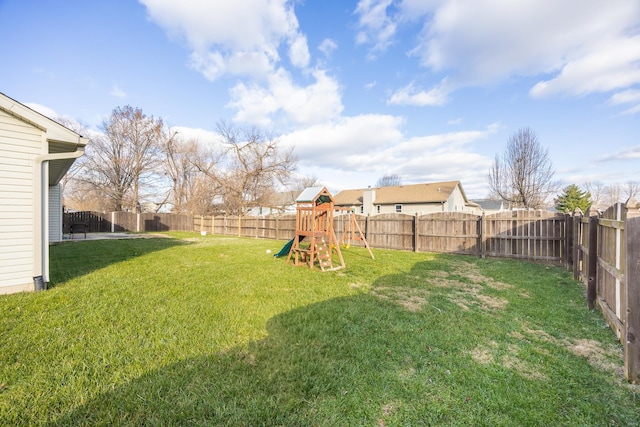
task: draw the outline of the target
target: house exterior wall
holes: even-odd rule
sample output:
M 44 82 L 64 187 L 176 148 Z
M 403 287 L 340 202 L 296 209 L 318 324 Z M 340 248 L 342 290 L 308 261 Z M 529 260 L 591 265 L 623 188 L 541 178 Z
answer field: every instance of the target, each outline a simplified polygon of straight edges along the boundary
M 62 219 L 62 187 L 59 183 L 58 185 L 50 186 L 48 192 L 49 210 L 49 214 L 48 218 L 49 222 L 49 243 L 61 242 L 63 240 Z
M 482 209 L 478 207 L 468 206 L 465 204 L 465 200 L 459 186 L 456 186 L 449 197 L 447 201 L 447 211 L 452 212 L 462 212 L 481 215 L 482 213 Z
M 376 193 L 375 189 L 370 188 L 363 191 L 362 204 L 362 208 L 360 211 L 361 214 L 368 215 L 372 215 L 377 213 L 375 203 Z
M 401 212 L 396 212 L 396 204 L 375 204 L 372 215 L 381 214 L 403 213 L 404 214 L 413 215 L 417 214 L 420 215 L 437 212 L 443 212 L 443 203 L 425 203 L 423 204 L 401 204 Z
M 34 227 L 35 217 L 38 206 L 36 193 L 34 194 L 36 174 L 34 170 L 34 159 L 42 153 L 43 141 L 43 131 L 0 110 L 0 294 L 33 290 L 34 267 L 36 260 L 35 244 L 37 231 Z

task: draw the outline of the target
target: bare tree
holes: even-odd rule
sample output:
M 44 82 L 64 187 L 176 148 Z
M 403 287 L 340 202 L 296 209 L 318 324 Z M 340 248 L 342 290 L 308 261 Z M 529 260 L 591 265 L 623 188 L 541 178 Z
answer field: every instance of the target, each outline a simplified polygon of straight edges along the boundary
M 297 176 L 294 178 L 292 178 L 292 183 L 290 187 L 291 191 L 296 192 L 301 192 L 307 188 L 312 187 L 323 186 L 323 184 L 319 182 L 318 178 L 314 176 Z
M 204 215 L 210 213 L 215 195 L 221 193 L 217 181 L 213 178 L 216 166 L 220 160 L 220 155 L 212 149 L 204 148 L 195 138 L 186 141 L 181 139 L 177 132 L 169 130 L 163 146 L 165 156 L 164 165 L 165 174 L 171 181 L 171 190 L 169 198 L 172 202 L 174 213 L 188 213 Z
M 624 186 L 622 190 L 623 198 L 626 204 L 629 200 L 633 198 L 637 198 L 640 193 L 640 183 L 635 181 L 628 181 Z
M 615 204 L 621 201 L 622 197 L 622 186 L 619 184 L 613 184 L 607 185 L 604 189 L 604 197 L 603 199 L 604 203 L 607 207 Z
M 492 196 L 508 202 L 514 207 L 538 209 L 544 207 L 549 196 L 557 191 L 558 185 L 554 180 L 554 169 L 547 150 L 541 146 L 534 131 L 529 128 L 522 128 L 510 136 L 506 148 L 502 157 L 497 155 L 488 176 L 488 182 Z
M 402 181 L 400 176 L 396 174 L 389 174 L 383 176 L 379 178 L 376 184 L 376 187 L 381 187 L 398 186 L 402 185 Z
M 273 193 L 276 185 L 286 183 L 291 173 L 295 169 L 296 161 L 292 153 L 292 149 L 283 151 L 278 146 L 279 140 L 263 133 L 260 129 L 256 128 L 241 130 L 222 123 L 218 126 L 218 130 L 224 139 L 224 143 L 229 147 L 229 169 L 221 176 L 225 190 L 225 202 L 235 213 L 243 214 L 247 206 L 259 204 Z
M 591 195 L 592 206 L 600 207 L 604 203 L 606 189 L 605 185 L 599 182 L 586 182 L 583 186 Z
M 141 210 L 141 201 L 144 195 L 142 191 L 154 189 L 153 179 L 157 176 L 163 125 L 162 119 L 144 115 L 141 109 L 126 106 L 114 109 L 109 118 L 103 121 L 101 128 L 103 135 L 93 139 L 87 150 L 82 179 L 91 184 L 102 197 L 109 202 L 111 208 L 118 211 L 126 209 L 137 212 Z
M 293 154 L 293 149 L 282 150 L 279 146 L 279 139 L 266 134 L 258 128 L 239 128 L 223 121 L 218 124 L 218 130 L 225 148 L 224 158 L 220 161 L 216 170 L 207 169 L 201 165 L 199 169 L 217 182 L 222 191 L 222 196 L 226 213 L 243 215 L 247 208 L 256 206 L 268 200 L 275 191 L 277 184 L 285 185 L 296 166 L 297 160 Z

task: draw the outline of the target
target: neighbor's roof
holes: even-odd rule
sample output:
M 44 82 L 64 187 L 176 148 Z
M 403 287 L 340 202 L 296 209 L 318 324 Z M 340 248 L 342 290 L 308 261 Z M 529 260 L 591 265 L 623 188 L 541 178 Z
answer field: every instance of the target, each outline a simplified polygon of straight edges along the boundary
M 484 210 L 499 210 L 504 209 L 504 205 L 503 201 L 499 200 L 485 199 L 478 199 L 472 201 L 476 203 Z
M 449 197 L 455 188 L 459 186 L 465 201 L 469 204 L 473 204 L 468 201 L 459 181 L 448 181 L 446 182 L 441 182 L 372 188 L 375 192 L 375 204 L 388 204 L 403 203 L 407 204 L 416 203 L 435 203 L 446 202 Z M 343 190 L 333 197 L 336 205 L 346 206 L 361 205 L 362 203 L 363 193 L 368 189 L 356 189 L 352 190 Z

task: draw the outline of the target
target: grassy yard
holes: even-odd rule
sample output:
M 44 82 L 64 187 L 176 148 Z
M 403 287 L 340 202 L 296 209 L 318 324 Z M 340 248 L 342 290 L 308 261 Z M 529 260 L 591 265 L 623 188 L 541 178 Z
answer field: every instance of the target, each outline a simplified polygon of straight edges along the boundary
M 285 242 L 170 233 L 173 238 L 70 242 L 51 248 L 52 288 L 46 292 L 0 296 L 0 425 L 133 425 L 166 426 L 181 425 L 296 426 L 523 425 L 628 426 L 640 424 L 640 387 L 628 385 L 623 379 L 621 348 L 599 314 L 585 309 L 584 290 L 564 269 L 508 260 L 375 250 L 375 261 L 362 249 L 344 250 L 347 270 L 326 273 L 293 267 L 265 252 L 279 250 Z

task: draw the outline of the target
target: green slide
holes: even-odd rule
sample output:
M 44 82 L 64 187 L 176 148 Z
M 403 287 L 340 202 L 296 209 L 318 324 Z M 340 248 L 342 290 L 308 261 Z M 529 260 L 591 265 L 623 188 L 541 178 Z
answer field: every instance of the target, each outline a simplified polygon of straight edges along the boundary
M 278 253 L 274 254 L 274 257 L 277 258 L 287 255 L 290 251 L 296 237 L 292 239 L 283 246 L 283 247 Z M 301 240 L 305 238 L 303 236 Z

